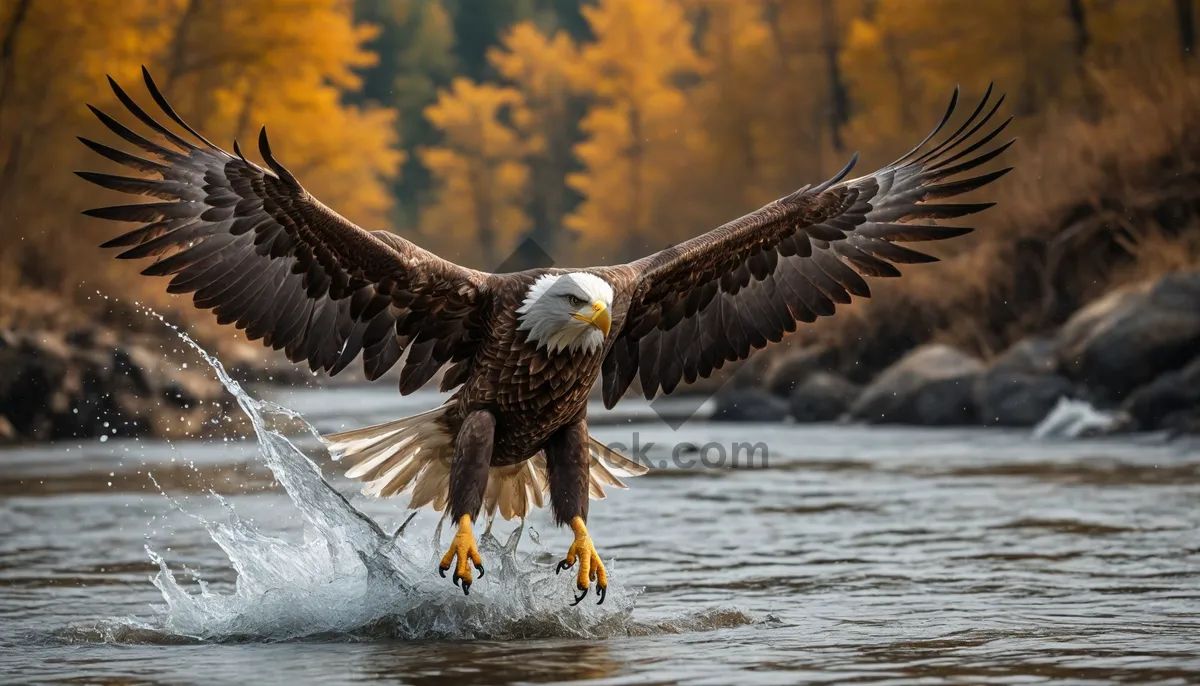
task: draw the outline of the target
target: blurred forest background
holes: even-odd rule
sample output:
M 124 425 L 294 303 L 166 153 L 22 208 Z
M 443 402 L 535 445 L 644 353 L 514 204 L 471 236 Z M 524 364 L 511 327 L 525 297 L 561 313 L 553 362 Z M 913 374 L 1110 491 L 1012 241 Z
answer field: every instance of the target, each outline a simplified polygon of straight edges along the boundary
M 945 340 L 986 358 L 1024 334 L 1059 324 L 1082 304 L 1123 283 L 1196 263 L 1200 85 L 1193 63 L 1197 20 L 1190 0 L 55 0 L 2 0 L 0 15 L 0 328 L 53 326 L 55 317 L 88 316 L 98 291 L 151 303 L 201 327 L 209 320 L 96 248 L 115 228 L 80 216 L 79 210 L 118 201 L 69 172 L 107 167 L 74 137 L 113 142 L 84 104 L 119 114 L 106 73 L 141 97 L 139 67 L 147 65 L 177 109 L 196 129 L 227 148 L 268 124 L 277 155 L 317 197 L 366 228 L 394 230 L 457 262 L 494 269 L 527 237 L 563 266 L 625 261 L 714 227 L 807 183 L 824 180 L 860 150 L 863 173 L 889 161 L 923 137 L 938 119 L 956 83 L 969 103 L 994 80 L 1017 119 L 1008 131 L 1021 137 L 1006 161 L 1018 169 L 986 192 L 1001 205 L 976 219 L 981 231 L 933 250 L 946 264 L 908 269 L 906 278 L 875 288 L 876 295 L 795 334 L 832 343 L 873 370 L 927 339 Z

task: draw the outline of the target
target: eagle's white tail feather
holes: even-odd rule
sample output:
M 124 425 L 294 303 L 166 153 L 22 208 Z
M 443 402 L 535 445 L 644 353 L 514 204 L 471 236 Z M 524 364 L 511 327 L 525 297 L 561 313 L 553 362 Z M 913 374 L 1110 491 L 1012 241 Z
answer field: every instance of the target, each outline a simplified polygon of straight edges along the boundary
M 450 408 L 449 404 L 418 414 L 385 423 L 321 437 L 334 460 L 349 458 L 355 462 L 345 475 L 365 482 L 363 494 L 383 498 L 411 491 L 410 510 L 430 506 L 437 511 L 444 511 L 448 503 L 452 440 L 440 419 Z M 489 517 L 499 514 L 505 519 L 525 518 L 533 507 L 544 508 L 548 491 L 547 467 L 544 453 L 539 452 L 532 458 L 515 465 L 491 468 L 482 507 Z M 646 473 L 648 468 L 622 455 L 589 436 L 589 494 L 592 499 L 605 498 L 604 486 L 626 488 L 620 477 L 633 477 Z

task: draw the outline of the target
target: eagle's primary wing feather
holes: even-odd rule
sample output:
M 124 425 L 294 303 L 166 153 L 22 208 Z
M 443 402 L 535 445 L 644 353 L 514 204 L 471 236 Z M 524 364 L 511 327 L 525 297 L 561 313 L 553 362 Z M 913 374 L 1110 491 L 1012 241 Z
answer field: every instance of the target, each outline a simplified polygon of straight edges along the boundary
M 110 79 L 116 97 L 134 117 L 174 147 L 150 141 L 96 108 L 90 109 L 109 130 L 158 160 L 150 160 L 81 138 L 92 151 L 148 175 L 136 177 L 77 171 L 82 178 L 109 189 L 156 198 L 155 202 L 99 208 L 84 213 L 98 218 L 143 223 L 140 227 L 106 242 L 103 247 L 122 247 L 121 259 L 157 257 L 142 273 L 172 277 L 167 289 L 173 293 L 192 293 L 195 306 L 213 310 L 219 322 L 236 324 L 249 338 L 285 352 L 289 359 L 335 374 L 362 354 L 366 375 L 373 380 L 394 365 L 406 349 L 412 349 L 401 373 L 401 392 L 415 391 L 444 365 L 471 359 L 480 333 L 480 317 L 474 315 L 487 296 L 486 274 L 457 266 L 387 231 L 367 232 L 319 202 L 273 157 L 264 128 L 259 138 L 260 151 L 269 171 L 245 159 L 236 142 L 231 155 L 199 135 L 175 113 L 144 69 L 145 84 L 162 113 L 201 143 L 192 143 L 154 119 Z
M 934 146 L 926 146 L 948 123 L 958 99 L 957 88 L 941 123 L 924 141 L 895 162 L 866 177 L 846 179 L 858 156 L 834 177 L 816 187 L 806 187 L 712 231 L 628 265 L 610 268 L 614 275 L 632 283 L 629 312 L 603 363 L 603 396 L 607 408 L 615 404 L 637 377 L 646 399 L 707 376 L 727 362 L 740 359 L 795 330 L 797 324 L 834 314 L 836 304 L 850 303 L 852 296 L 869 297 L 871 291 L 863 276 L 899 277 L 895 264 L 936 261 L 933 257 L 896 243 L 935 240 L 966 234 L 972 229 L 917 221 L 954 219 L 983 210 L 992 204 L 931 202 L 973 191 L 1001 177 L 1009 168 L 954 181 L 955 177 L 989 162 L 1011 145 L 1012 140 L 983 153 L 977 152 L 1002 132 L 1012 117 L 980 135 L 1003 101 L 1003 95 L 989 108 L 991 86 L 973 113 L 953 134 Z

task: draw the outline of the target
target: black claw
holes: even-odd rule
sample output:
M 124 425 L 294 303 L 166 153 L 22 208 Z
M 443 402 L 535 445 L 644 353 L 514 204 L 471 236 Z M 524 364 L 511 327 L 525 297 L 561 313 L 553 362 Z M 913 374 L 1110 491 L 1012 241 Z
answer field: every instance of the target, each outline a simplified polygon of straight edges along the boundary
M 587 595 L 590 589 L 586 588 L 583 589 L 578 597 L 576 597 L 575 602 L 571 603 L 571 606 L 575 606 L 579 604 Z
M 606 596 L 606 586 L 598 586 L 596 591 L 599 598 L 597 605 L 601 605 L 604 601 Z
M 480 579 L 484 577 L 485 571 L 483 566 L 480 562 L 479 564 L 474 564 L 475 569 L 478 571 Z
M 566 558 L 558 563 L 556 570 L 556 575 L 562 571 L 569 568 L 574 565 L 568 563 Z
M 456 570 L 452 577 L 452 582 L 453 580 L 454 585 L 458 586 L 459 584 L 460 578 L 461 578 Z
M 439 571 L 439 575 L 444 579 L 446 575 L 446 571 L 448 571 L 448 568 L 443 568 L 439 566 L 438 571 Z
M 472 583 L 464 579 L 462 582 L 462 589 L 465 595 L 469 595 L 469 589 Z

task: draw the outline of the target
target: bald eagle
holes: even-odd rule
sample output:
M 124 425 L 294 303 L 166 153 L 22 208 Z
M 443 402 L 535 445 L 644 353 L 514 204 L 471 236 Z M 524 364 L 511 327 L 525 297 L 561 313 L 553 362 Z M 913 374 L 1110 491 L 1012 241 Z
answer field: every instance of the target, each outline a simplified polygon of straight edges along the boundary
M 958 90 L 935 130 L 901 159 L 867 176 L 848 178 L 857 155 L 834 177 L 816 186 L 806 186 L 730 223 L 631 263 L 582 269 L 540 269 L 497 275 L 458 266 L 389 231 L 365 231 L 320 202 L 273 156 L 264 127 L 257 141 L 266 169 L 246 159 L 235 141 L 232 154 L 211 143 L 181 119 L 143 68 L 144 84 L 163 115 L 192 137 L 191 141 L 152 117 L 109 78 L 118 101 L 161 139 L 153 141 L 88 105 L 103 125 L 150 158 L 80 138 L 99 155 L 143 173 L 137 177 L 78 171 L 79 176 L 104 188 L 158 199 L 152 202 L 86 210 L 94 218 L 142 224 L 102 245 L 122 249 L 118 258 L 157 258 L 141 273 L 169 277 L 168 293 L 191 293 L 194 305 L 314 370 L 336 374 L 361 355 L 366 376 L 373 380 L 402 360 L 398 390 L 412 394 L 442 370 L 440 389 L 454 392 L 443 405 L 421 414 L 325 437 L 332 458 L 353 461 L 347 475 L 365 482 L 364 493 L 380 497 L 411 493 L 410 508 L 430 506 L 457 524 L 457 531 L 438 569 L 469 593 L 473 567 L 484 575 L 471 524 L 480 514 L 523 517 L 548 496 L 554 518 L 576 536 L 558 570 L 576 565 L 577 604 L 594 584 L 601 603 L 607 587 L 606 571 L 586 528 L 589 500 L 647 470 L 588 436 L 587 399 L 598 378 L 605 407 L 613 407 L 637 378 L 647 400 L 703 377 L 814 320 L 871 291 L 863 276 L 899 277 L 893 263 L 931 262 L 936 258 L 897 244 L 959 237 L 972 229 L 935 223 L 979 212 L 993 204 L 938 202 L 988 185 L 1010 169 L 962 176 L 999 156 L 1012 140 L 982 152 L 1012 118 L 984 130 L 1004 99 L 991 104 L 991 86 L 967 121 L 939 143 L 930 143 L 954 113 Z

